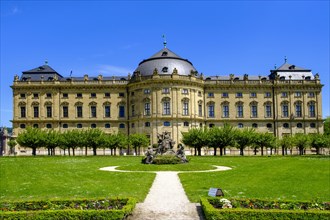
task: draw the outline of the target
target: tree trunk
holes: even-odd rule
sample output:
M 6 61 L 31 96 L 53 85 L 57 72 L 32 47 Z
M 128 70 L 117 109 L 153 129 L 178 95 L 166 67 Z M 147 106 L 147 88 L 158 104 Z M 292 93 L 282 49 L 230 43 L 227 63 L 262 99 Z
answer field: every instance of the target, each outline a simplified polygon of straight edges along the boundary
M 35 156 L 36 156 L 36 148 L 32 148 L 32 155 Z
M 217 152 L 217 148 L 215 146 L 214 149 L 214 154 L 212 155 L 216 156 Z
M 114 148 L 114 154 L 116 157 L 116 148 Z
M 72 151 L 74 157 L 75 155 L 75 148 L 72 148 Z
M 224 155 L 226 155 L 226 147 L 224 147 Z
M 320 153 L 320 148 L 318 146 L 316 149 L 316 154 L 319 155 Z
M 197 149 L 198 148 L 194 147 L 194 156 L 198 155 L 197 154 Z
M 261 147 L 261 154 L 263 157 L 264 154 L 263 147 Z
M 87 156 L 88 151 L 86 146 L 85 148 L 85 156 Z
M 244 156 L 244 152 L 243 148 L 240 148 L 240 155 L 243 156 Z
M 255 147 L 254 150 L 254 155 L 258 154 L 257 153 L 257 147 Z
M 223 156 L 223 147 L 220 147 L 220 156 Z
M 93 147 L 93 155 L 96 156 L 97 154 L 97 150 L 96 152 L 97 148 L 95 147 Z
M 197 148 L 198 152 L 198 156 L 201 156 L 201 148 Z
M 285 151 L 283 146 L 282 148 L 282 156 L 286 155 L 285 154 Z

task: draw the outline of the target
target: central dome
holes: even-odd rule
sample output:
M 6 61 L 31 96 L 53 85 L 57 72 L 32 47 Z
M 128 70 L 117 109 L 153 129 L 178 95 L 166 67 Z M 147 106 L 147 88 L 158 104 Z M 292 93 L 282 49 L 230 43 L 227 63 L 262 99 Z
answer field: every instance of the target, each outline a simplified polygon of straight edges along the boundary
M 166 48 L 164 48 L 149 58 L 139 63 L 139 65 L 135 71 L 139 71 L 141 76 L 144 76 L 153 75 L 154 70 L 157 69 L 159 75 L 164 74 L 171 75 L 173 72 L 174 68 L 176 68 L 178 74 L 181 75 L 190 75 L 191 73 L 192 72 L 197 73 L 196 69 L 193 66 L 191 62 L 186 59 L 181 58 L 170 50 Z

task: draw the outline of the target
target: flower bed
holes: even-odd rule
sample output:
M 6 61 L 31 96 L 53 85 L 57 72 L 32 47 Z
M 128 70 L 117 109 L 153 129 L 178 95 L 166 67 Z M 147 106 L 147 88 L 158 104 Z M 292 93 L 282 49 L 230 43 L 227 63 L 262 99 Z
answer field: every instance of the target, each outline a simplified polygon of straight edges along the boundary
M 201 202 L 203 210 L 207 220 L 228 219 L 326 219 L 330 219 L 330 204 L 328 203 L 311 202 L 283 201 L 276 201 L 253 199 L 229 199 L 231 208 L 229 208 L 228 200 L 224 200 L 220 201 L 220 198 L 201 198 Z
M 132 213 L 136 203 L 135 199 L 131 198 L 115 198 L 113 199 L 87 199 L 67 200 L 45 201 L 36 201 L 14 202 L 0 202 L 0 219 L 124 219 L 128 215 Z

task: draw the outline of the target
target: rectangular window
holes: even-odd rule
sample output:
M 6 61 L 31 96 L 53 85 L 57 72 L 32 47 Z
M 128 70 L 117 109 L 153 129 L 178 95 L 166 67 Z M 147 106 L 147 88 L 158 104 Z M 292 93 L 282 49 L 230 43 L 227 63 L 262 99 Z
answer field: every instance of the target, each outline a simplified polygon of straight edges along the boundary
M 109 98 L 110 97 L 110 93 L 109 92 L 105 92 L 107 93 L 104 93 L 104 97 Z
M 125 106 L 119 106 L 119 117 L 125 117 Z
M 266 92 L 265 95 L 266 98 L 271 98 L 271 92 Z
M 223 116 L 224 118 L 228 118 L 229 116 L 229 106 L 227 105 L 223 105 Z
M 145 109 L 144 107 L 145 113 L 146 116 L 150 116 L 151 114 L 150 103 L 148 102 L 146 103 L 145 104 Z
M 82 118 L 83 116 L 82 106 L 78 106 L 76 107 L 77 111 L 77 116 L 78 118 Z
M 68 117 L 68 106 L 63 106 L 62 110 L 63 108 L 63 117 L 66 118 Z
M 119 93 L 119 97 L 125 97 L 125 93 Z
M 212 117 L 216 116 L 214 114 L 214 105 L 209 105 L 208 108 L 208 117 L 214 118 Z
M 91 106 L 91 116 L 92 118 L 96 118 L 97 116 L 97 110 L 96 106 Z
M 21 108 L 21 118 L 25 118 L 26 116 L 26 107 L 25 106 L 21 106 L 20 110 Z
M 68 98 L 68 93 L 63 93 L 62 96 L 64 98 Z
M 163 102 L 163 114 L 166 115 L 170 115 L 171 114 L 170 111 L 170 102 Z
M 106 117 L 110 117 L 111 115 L 110 109 L 110 105 L 106 105 L 105 107 L 104 105 L 104 116 Z
M 77 93 L 76 96 L 78 98 L 82 98 L 82 93 Z
M 286 92 L 282 92 L 281 96 L 283 97 L 281 98 L 285 98 L 288 97 L 288 93 Z
M 236 94 L 236 98 L 242 98 L 243 97 L 242 92 L 237 92 Z
M 170 92 L 169 88 L 163 88 L 162 91 L 163 94 L 169 94 Z
M 135 105 L 133 105 L 131 106 L 132 116 L 135 116 Z
M 256 105 L 252 105 L 251 108 L 251 117 L 255 118 L 258 117 L 257 105 L 256 107 Z
M 202 115 L 202 106 L 200 103 L 198 106 L 198 116 L 201 117 L 202 117 L 203 113 Z
M 288 106 L 289 105 L 286 104 L 282 105 L 282 117 L 289 117 Z
M 39 107 L 37 106 L 35 106 L 33 107 L 34 111 L 34 118 L 38 118 L 39 116 Z
M 295 97 L 299 98 L 299 96 L 300 98 L 302 94 L 300 93 L 302 92 L 295 92 Z
M 90 96 L 92 98 L 96 98 L 96 93 L 91 93 Z
M 24 99 L 26 97 L 25 93 L 21 93 L 20 96 L 21 99 Z
M 201 97 L 202 96 L 202 92 L 200 91 L 198 91 L 198 96 Z
M 313 92 L 309 92 L 308 95 L 309 98 L 311 98 L 315 97 L 315 93 Z
M 272 117 L 271 109 L 271 105 L 266 105 L 265 107 L 265 111 L 266 115 L 264 116 L 268 117 Z
M 144 89 L 144 94 L 150 94 L 150 89 Z
M 33 98 L 36 99 L 38 98 L 38 93 L 33 93 Z
M 229 93 L 225 92 L 223 93 L 222 94 L 223 99 L 224 98 L 228 98 L 228 94 Z
M 242 105 L 238 105 L 237 108 L 237 117 L 242 118 L 243 116 L 243 106 Z
M 183 104 L 183 115 L 187 116 L 189 113 L 188 104 L 189 103 L 185 102 Z
M 250 95 L 251 98 L 256 98 L 257 96 L 256 92 L 251 92 Z
M 182 89 L 182 94 L 188 94 L 188 89 Z
M 50 93 L 46 93 L 46 98 L 51 98 L 52 96 L 52 94 Z
M 214 93 L 213 92 L 209 92 L 208 95 L 208 97 L 214 97 Z
M 52 107 L 51 106 L 47 106 L 46 109 L 46 116 L 47 118 L 51 118 L 52 116 Z

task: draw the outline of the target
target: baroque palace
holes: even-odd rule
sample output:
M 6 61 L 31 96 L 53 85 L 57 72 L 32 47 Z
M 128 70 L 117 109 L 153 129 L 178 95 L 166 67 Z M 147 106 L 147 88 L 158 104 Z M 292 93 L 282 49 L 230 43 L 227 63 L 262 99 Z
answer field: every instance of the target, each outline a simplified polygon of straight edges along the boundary
M 144 133 L 150 138 L 152 144 L 157 142 L 157 134 L 164 132 L 169 132 L 173 140 L 180 144 L 182 132 L 187 132 L 190 128 L 222 126 L 226 123 L 239 128 L 252 127 L 261 132 L 269 132 L 279 137 L 297 133 L 323 133 L 321 92 L 322 88 L 318 74 L 313 75 L 311 71 L 285 62 L 281 67 L 271 70 L 270 74 L 262 76 L 237 76 L 233 74 L 226 76 L 205 76 L 197 71 L 189 60 L 182 58 L 167 48 L 164 42 L 165 47 L 151 57 L 140 62 L 133 74 L 126 77 L 91 76 L 73 77 L 62 76 L 47 64 L 22 73 L 21 77 L 15 76 L 12 87 L 13 91 L 13 137 L 29 126 L 45 129 L 54 129 L 63 132 L 69 129 L 77 129 L 98 128 L 108 133 L 122 132 L 128 135 L 134 133 Z

